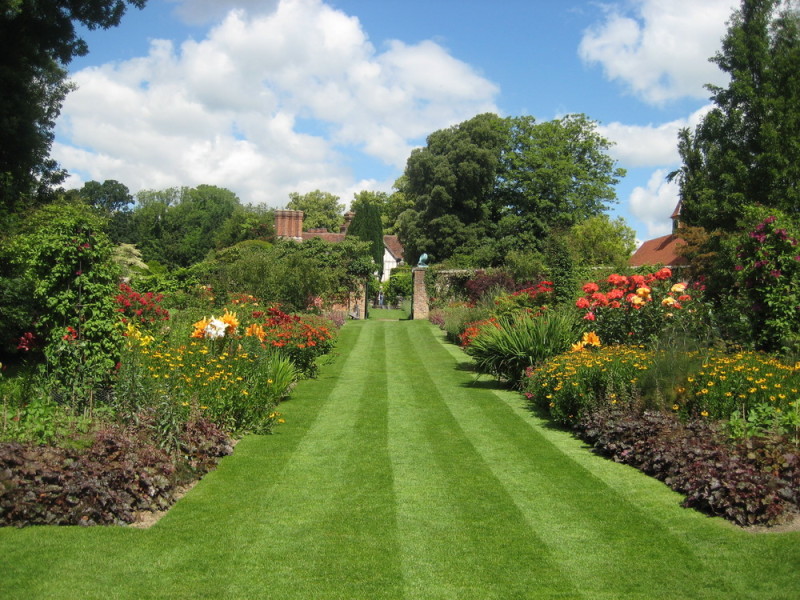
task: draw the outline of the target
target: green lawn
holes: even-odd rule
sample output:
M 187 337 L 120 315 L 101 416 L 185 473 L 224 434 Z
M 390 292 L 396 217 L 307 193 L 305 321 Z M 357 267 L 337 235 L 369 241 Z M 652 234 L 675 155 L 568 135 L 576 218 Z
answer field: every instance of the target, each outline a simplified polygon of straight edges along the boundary
M 465 358 L 427 322 L 369 320 L 348 323 L 342 332 L 336 360 L 322 368 L 319 379 L 300 383 L 292 399 L 280 408 L 286 420 L 272 436 L 249 437 L 152 529 L 49 527 L 0 530 L 0 598 L 300 598 L 304 599 L 449 598 L 644 598 L 796 598 L 800 590 L 800 533 L 754 534 L 678 506 L 681 498 L 661 484 L 629 468 L 591 455 L 580 442 L 529 414 L 517 394 L 499 389 L 465 369 Z

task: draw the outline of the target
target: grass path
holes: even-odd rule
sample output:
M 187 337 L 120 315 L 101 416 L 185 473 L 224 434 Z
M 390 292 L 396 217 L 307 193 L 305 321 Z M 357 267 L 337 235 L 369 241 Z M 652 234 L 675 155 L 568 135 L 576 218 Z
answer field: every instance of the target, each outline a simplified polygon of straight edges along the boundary
M 550 428 L 523 408 L 519 396 L 474 378 L 459 350 L 442 342 L 440 334 L 426 322 L 351 321 L 342 332 L 337 359 L 322 369 L 319 379 L 300 383 L 292 400 L 281 407 L 287 422 L 271 436 L 245 438 L 215 472 L 210 474 L 152 529 L 50 527 L 0 530 L 0 598 L 300 598 L 305 599 L 450 598 L 648 598 L 796 598 L 800 592 L 800 533 L 753 534 L 679 507 L 680 497 L 660 484 L 624 466 L 594 456 L 566 433 Z

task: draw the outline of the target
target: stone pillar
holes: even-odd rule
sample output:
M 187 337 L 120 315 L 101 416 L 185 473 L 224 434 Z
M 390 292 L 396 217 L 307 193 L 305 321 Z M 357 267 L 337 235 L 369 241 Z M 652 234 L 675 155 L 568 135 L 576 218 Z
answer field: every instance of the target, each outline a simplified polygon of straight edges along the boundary
M 413 320 L 424 320 L 428 318 L 429 313 L 428 296 L 425 281 L 425 276 L 427 269 L 423 268 L 413 268 L 412 273 L 413 292 L 412 295 L 412 314 L 411 316 Z

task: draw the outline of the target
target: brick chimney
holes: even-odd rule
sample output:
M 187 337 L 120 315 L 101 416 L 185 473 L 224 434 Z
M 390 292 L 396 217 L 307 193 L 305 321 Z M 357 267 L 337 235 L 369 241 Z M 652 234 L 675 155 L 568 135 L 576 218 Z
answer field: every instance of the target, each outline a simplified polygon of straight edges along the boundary
M 355 215 L 355 212 L 349 210 L 344 216 L 345 220 L 343 224 L 341 225 L 340 229 L 340 233 L 346 233 Z
M 288 239 L 292 239 L 298 241 L 302 241 L 303 217 L 303 211 L 293 210 L 283 210 L 275 210 L 275 230 L 277 238 Z

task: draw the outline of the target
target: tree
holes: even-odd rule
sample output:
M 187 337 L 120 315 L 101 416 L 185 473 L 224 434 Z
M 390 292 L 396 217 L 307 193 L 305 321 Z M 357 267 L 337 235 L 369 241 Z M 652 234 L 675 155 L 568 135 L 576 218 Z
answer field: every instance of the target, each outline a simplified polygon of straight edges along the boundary
M 75 57 L 87 54 L 89 48 L 76 32 L 76 23 L 91 29 L 117 26 L 126 10 L 126 3 L 142 9 L 147 0 L 92 0 L 88 2 L 76 2 L 72 0 L 1 0 L 0 5 L 0 94 L 0 181 L 0 207 L 9 213 L 29 195 L 42 195 L 46 189 L 61 182 L 65 174 L 48 156 L 54 136 L 53 131 L 63 100 L 72 87 L 67 81 L 66 65 Z
M 343 221 L 344 205 L 339 203 L 339 197 L 327 192 L 323 192 L 318 189 L 302 195 L 296 192 L 289 193 L 290 200 L 287 204 L 287 208 L 293 210 L 299 210 L 304 212 L 303 230 L 319 228 L 325 228 L 331 231 L 338 231 Z
M 264 205 L 237 205 L 232 214 L 219 228 L 214 237 L 215 248 L 219 249 L 231 246 L 243 241 L 252 240 L 273 241 L 275 236 L 274 223 L 274 210 Z
M 406 257 L 413 262 L 423 250 L 438 262 L 455 256 L 474 266 L 498 265 L 511 252 L 535 252 L 544 250 L 544 241 L 552 231 L 566 229 L 583 220 L 600 214 L 607 204 L 616 200 L 614 186 L 625 173 L 607 153 L 611 143 L 597 133 L 597 124 L 583 115 L 571 115 L 552 121 L 537 124 L 532 117 L 511 117 L 503 119 L 493 114 L 483 114 L 452 128 L 435 132 L 428 137 L 428 145 L 411 153 L 403 178 L 396 184 L 403 197 L 413 202 L 413 207 L 404 211 L 397 220 L 397 230 L 406 248 Z
M 406 259 L 413 264 L 424 251 L 438 262 L 466 249 L 475 249 L 492 233 L 494 220 L 491 201 L 502 151 L 507 139 L 507 122 L 496 115 L 485 113 L 452 127 L 434 132 L 428 136 L 426 146 L 412 151 L 407 163 L 400 192 L 413 202 L 413 208 L 404 212 L 397 227 L 404 244 Z
M 624 169 L 615 167 L 615 162 L 608 154 L 611 143 L 597 133 L 597 123 L 580 114 L 572 114 L 556 120 L 539 123 L 527 116 L 510 119 L 510 133 L 508 145 L 502 156 L 496 193 L 502 217 L 502 225 L 498 237 L 507 238 L 504 249 L 536 249 L 552 229 L 567 229 L 584 220 L 601 214 L 607 204 L 617 200 L 614 187 L 625 174 Z
M 607 215 L 603 214 L 588 219 L 573 226 L 570 231 L 567 242 L 576 260 L 585 266 L 609 266 L 620 269 L 627 265 L 628 260 L 636 248 L 635 230 L 626 225 L 625 220 L 620 217 L 612 221 Z
M 730 76 L 728 87 L 708 86 L 714 106 L 692 133 L 688 128 L 680 132 L 678 147 L 683 163 L 681 168 L 669 176 L 679 181 L 682 204 L 681 218 L 688 224 L 711 230 L 734 231 L 745 206 L 757 204 L 782 210 L 796 216 L 800 208 L 800 62 L 800 16 L 796 0 L 785 2 L 778 0 L 743 0 L 739 9 L 734 12 L 720 51 L 711 60 Z
M 379 278 L 382 277 L 384 250 L 383 233 L 380 210 L 378 204 L 363 200 L 354 202 L 356 210 L 352 221 L 347 230 L 347 236 L 359 239 L 369 243 L 370 254 L 375 263 Z
M 218 239 L 230 233 L 227 222 L 241 205 L 236 195 L 229 190 L 209 185 L 201 185 L 194 188 L 172 188 L 160 191 L 145 190 L 137 194 L 137 204 L 131 218 L 132 235 L 128 242 L 135 243 L 140 250 L 145 261 L 149 263 L 157 262 L 170 267 L 187 267 L 204 259 L 207 253 L 215 247 Z
M 92 181 L 86 182 L 79 192 L 80 196 L 91 206 L 100 212 L 104 217 L 110 217 L 115 213 L 127 209 L 133 202 L 133 198 L 125 185 L 115 180 L 106 180 L 102 183 Z

